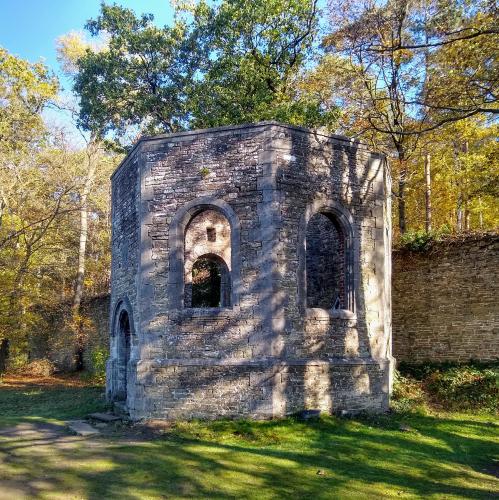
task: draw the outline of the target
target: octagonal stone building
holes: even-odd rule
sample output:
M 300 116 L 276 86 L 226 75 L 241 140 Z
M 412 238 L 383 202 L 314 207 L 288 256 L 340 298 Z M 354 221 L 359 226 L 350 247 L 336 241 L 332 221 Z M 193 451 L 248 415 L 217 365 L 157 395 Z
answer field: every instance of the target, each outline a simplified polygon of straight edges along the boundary
M 107 368 L 107 395 L 110 400 L 123 402 L 132 419 L 154 418 L 177 419 L 231 417 L 272 418 L 311 408 L 326 412 L 371 410 L 380 411 L 388 409 L 391 382 L 390 224 L 389 181 L 383 157 L 370 152 L 366 146 L 345 137 L 324 135 L 308 129 L 271 122 L 257 123 L 142 138 L 112 176 L 112 218 L 111 353 Z

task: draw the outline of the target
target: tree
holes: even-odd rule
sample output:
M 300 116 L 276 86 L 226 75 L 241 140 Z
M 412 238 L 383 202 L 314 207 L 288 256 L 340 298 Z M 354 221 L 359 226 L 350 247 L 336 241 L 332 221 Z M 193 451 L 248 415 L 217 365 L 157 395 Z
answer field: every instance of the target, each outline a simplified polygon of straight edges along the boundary
M 77 59 L 74 90 L 79 95 L 80 113 L 80 122 L 87 130 L 107 132 L 111 130 L 121 139 L 128 133 L 147 133 L 170 132 L 182 129 L 188 119 L 188 112 L 185 101 L 188 90 L 192 85 L 202 58 L 202 53 L 194 37 L 190 36 L 184 23 L 176 21 L 173 27 L 158 28 L 152 24 L 153 15 L 136 16 L 132 10 L 114 5 L 109 7 L 103 3 L 99 17 L 88 22 L 86 28 L 95 37 L 105 32 L 109 40 L 103 50 L 97 51 L 87 47 L 85 54 Z M 125 136 L 125 142 L 131 139 Z
M 499 218 L 499 180 L 497 166 L 499 157 L 497 140 L 498 124 L 489 125 L 484 117 L 477 115 L 458 122 L 454 122 L 425 135 L 419 144 L 417 152 L 411 159 L 410 170 L 415 173 L 408 179 L 407 192 L 408 224 L 413 231 L 421 230 L 425 227 L 426 211 L 426 183 L 424 166 L 427 154 L 431 154 L 431 205 L 432 233 L 443 231 L 459 232 L 463 231 L 495 229 Z
M 57 82 L 42 64 L 31 64 L 10 54 L 0 46 L 0 312 L 0 341 L 4 347 L 8 338 L 12 339 L 28 318 L 24 316 L 23 287 L 29 276 L 30 264 L 35 257 L 42 238 L 52 226 L 62 209 L 62 200 L 52 199 L 48 204 L 27 207 L 38 190 L 37 173 L 32 170 L 32 161 L 46 141 L 46 132 L 41 116 L 42 110 L 57 91 Z M 21 213 L 28 214 L 29 218 L 22 217 Z M 16 349 L 15 341 L 11 346 Z
M 60 264 L 60 252 L 67 236 L 62 231 L 66 219 L 72 211 L 71 200 L 72 181 L 66 174 L 67 162 L 56 163 L 50 160 L 46 153 L 41 151 L 36 154 L 25 157 L 16 170 L 16 182 L 10 186 L 7 201 L 8 208 L 5 213 L 0 235 L 0 338 L 10 338 L 14 354 L 27 351 L 27 333 L 38 317 L 32 306 L 36 303 L 41 304 L 53 299 L 55 290 L 59 289 L 57 280 L 53 281 L 54 271 Z
M 335 57 L 334 61 L 353 75 L 357 83 L 343 96 L 352 103 L 349 107 L 357 117 L 356 122 L 365 128 L 356 132 L 382 141 L 395 156 L 393 164 L 397 180 L 398 226 L 401 235 L 406 231 L 406 188 L 409 172 L 409 161 L 422 135 L 453 121 L 457 121 L 484 111 L 496 112 L 497 71 L 494 66 L 493 45 L 498 35 L 490 12 L 485 25 L 480 10 L 481 2 L 476 1 L 472 9 L 466 9 L 466 4 L 458 1 L 449 3 L 430 0 L 389 0 L 381 3 L 374 0 L 353 1 L 339 1 L 330 12 L 332 31 L 323 43 Z M 459 45 L 464 44 L 475 58 L 465 64 L 455 64 L 462 71 L 457 79 L 449 70 L 448 59 Z M 470 85 L 470 93 L 457 90 L 466 82 Z M 486 50 L 485 58 L 481 57 L 477 45 Z M 473 72 L 474 87 L 470 75 L 470 67 L 478 70 Z M 440 77 L 446 74 L 446 80 Z
M 76 347 L 75 358 L 75 366 L 77 370 L 82 370 L 85 339 L 83 337 L 83 319 L 80 313 L 84 290 L 87 262 L 87 249 L 89 237 L 89 215 L 93 215 L 94 219 L 99 217 L 98 213 L 92 210 L 91 196 L 94 189 L 102 185 L 108 186 L 108 177 L 111 171 L 109 167 L 113 165 L 116 158 L 105 152 L 104 142 L 102 140 L 102 129 L 93 129 L 90 134 L 85 134 L 79 125 L 77 119 L 77 108 L 68 104 L 65 108 L 70 111 L 76 127 L 80 131 L 85 144 L 78 176 L 82 180 L 77 191 L 80 217 L 77 268 L 72 305 L 72 328 L 74 335 Z M 99 50 L 98 46 L 92 47 L 80 34 L 72 33 L 57 39 L 58 59 L 64 71 L 70 78 L 75 79 L 78 75 L 78 59 L 87 52 Z M 95 186 L 98 180 L 100 185 Z
M 9 197 L 9 209 L 6 213 L 3 226 L 0 231 L 0 338 L 10 338 L 12 357 L 22 360 L 29 356 L 29 347 L 35 339 L 43 339 L 47 332 L 44 326 L 44 311 L 60 311 L 67 300 L 72 304 L 68 327 L 60 336 L 66 346 L 72 341 L 71 348 L 85 344 L 81 329 L 73 326 L 82 326 L 79 311 L 83 287 L 90 293 L 106 293 L 109 286 L 109 214 L 110 210 L 109 187 L 109 176 L 116 162 L 112 155 L 95 152 L 92 161 L 96 169 L 89 187 L 87 150 L 74 150 L 62 134 L 51 131 L 46 144 L 37 154 L 25 159 L 17 174 L 17 182 Z M 82 212 L 86 216 L 83 266 L 81 259 Z M 78 294 L 78 310 L 73 309 Z
M 48 334 L 44 319 L 46 310 L 60 311 L 62 302 L 70 297 L 77 318 L 84 286 L 93 293 L 106 293 L 109 285 L 109 176 L 117 161 L 116 156 L 104 152 L 100 144 L 90 140 L 91 148 L 77 149 L 70 144 L 63 131 L 48 127 L 44 124 L 41 114 L 45 106 L 56 98 L 57 82 L 41 64 L 32 65 L 2 50 L 0 61 L 0 95 L 2 99 L 0 107 L 0 186 L 2 205 L 0 232 L 0 346 L 5 349 L 5 339 L 9 339 L 10 354 L 14 363 L 29 359 L 33 338 L 42 339 Z
M 275 119 L 307 125 L 327 125 L 334 122 L 336 110 L 323 111 L 318 101 L 303 94 L 295 85 L 313 52 L 318 20 L 317 0 L 269 0 L 249 3 L 225 0 L 212 6 L 202 0 L 189 10 L 179 10 L 173 26 L 160 28 L 153 25 L 153 15 L 136 16 L 131 10 L 116 6 L 103 5 L 100 16 L 85 26 L 95 37 L 104 33 L 109 37 L 106 49 L 98 51 L 88 49 L 77 61 L 78 70 L 74 88 L 80 99 L 80 121 L 87 130 L 111 131 L 125 144 L 141 133 L 170 132 L 189 128 L 241 123 L 266 119 Z
M 194 12 L 194 23 L 197 32 L 205 33 L 206 50 L 211 56 L 199 84 L 195 86 L 192 98 L 193 117 L 191 125 L 195 127 L 208 127 L 273 119 L 297 125 L 333 127 L 338 115 L 336 107 L 325 109 L 316 95 L 306 93 L 299 83 L 307 65 L 313 60 L 317 51 L 317 39 L 320 15 L 316 0 L 295 0 L 291 1 L 275 0 L 244 2 L 225 0 L 215 7 L 209 8 L 205 5 Z
M 80 312 L 84 289 L 87 266 L 88 243 L 90 231 L 89 222 L 89 216 L 93 216 L 94 220 L 102 215 L 92 206 L 92 192 L 96 187 L 97 181 L 101 187 L 109 185 L 108 179 L 116 159 L 105 153 L 102 143 L 92 134 L 86 145 L 84 152 L 84 159 L 81 164 L 81 184 L 78 190 L 80 221 L 79 230 L 78 259 L 72 306 L 73 326 L 75 332 L 76 342 L 75 365 L 77 370 L 83 370 L 83 357 L 85 340 L 83 336 L 82 320 Z M 108 198 L 108 192 L 105 192 L 106 198 Z
M 0 228 L 2 224 L 4 213 L 8 208 L 9 190 L 15 185 L 20 159 L 37 149 L 45 137 L 45 130 L 41 116 L 41 112 L 51 98 L 55 97 L 58 87 L 57 80 L 49 74 L 47 68 L 40 64 L 31 64 L 10 54 L 0 46 L 0 196 Z

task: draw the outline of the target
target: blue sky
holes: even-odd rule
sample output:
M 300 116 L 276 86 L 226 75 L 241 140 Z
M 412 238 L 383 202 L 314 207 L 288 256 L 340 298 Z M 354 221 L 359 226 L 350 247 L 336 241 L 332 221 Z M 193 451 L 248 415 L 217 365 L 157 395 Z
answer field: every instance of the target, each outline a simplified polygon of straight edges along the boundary
M 55 48 L 55 40 L 61 35 L 73 30 L 82 30 L 87 20 L 99 14 L 101 0 L 0 0 L 0 45 L 7 49 L 11 53 L 34 62 L 43 59 L 45 63 L 55 71 L 58 71 Z M 156 22 L 161 25 L 170 24 L 172 17 L 172 11 L 169 0 L 118 0 L 119 4 L 133 9 L 138 13 L 148 12 L 154 14 Z
M 0 0 L 0 45 L 15 55 L 33 62 L 42 61 L 60 77 L 61 84 L 65 90 L 70 90 L 70 82 L 61 75 L 56 58 L 55 41 L 59 36 L 69 32 L 82 30 L 87 20 L 97 16 L 100 10 L 101 0 Z M 116 3 L 131 8 L 137 13 L 152 13 L 155 17 L 155 22 L 159 25 L 171 24 L 173 12 L 169 0 L 119 0 L 116 2 L 108 1 L 107 4 Z M 47 111 L 44 116 L 48 122 L 70 129 L 72 128 L 69 118 L 60 113 L 52 111 Z M 74 136 L 75 141 L 79 144 L 78 135 L 73 131 L 69 130 Z

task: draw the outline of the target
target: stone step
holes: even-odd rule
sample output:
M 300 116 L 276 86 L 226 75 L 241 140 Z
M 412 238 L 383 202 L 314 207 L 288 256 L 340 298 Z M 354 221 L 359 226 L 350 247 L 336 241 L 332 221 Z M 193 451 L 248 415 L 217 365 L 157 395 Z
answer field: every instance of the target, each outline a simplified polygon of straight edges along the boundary
M 99 421 L 108 423 L 116 421 L 121 420 L 121 417 L 116 415 L 112 413 L 106 413 L 99 412 L 95 413 L 89 414 L 87 418 L 94 420 L 98 420 Z
M 82 436 L 88 436 L 100 434 L 99 430 L 93 427 L 86 422 L 82 420 L 71 421 L 67 422 L 67 425 L 70 430 L 76 434 Z
M 115 415 L 119 415 L 121 417 L 126 417 L 129 415 L 128 411 L 126 407 L 126 402 L 124 401 L 115 401 L 113 405 L 113 412 Z

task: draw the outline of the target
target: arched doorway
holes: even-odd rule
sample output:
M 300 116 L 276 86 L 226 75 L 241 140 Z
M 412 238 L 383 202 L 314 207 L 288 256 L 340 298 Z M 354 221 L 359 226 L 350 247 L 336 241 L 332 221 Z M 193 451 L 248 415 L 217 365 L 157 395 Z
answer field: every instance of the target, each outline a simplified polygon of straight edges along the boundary
M 128 380 L 127 373 L 128 364 L 130 359 L 131 337 L 131 327 L 130 318 L 127 310 L 122 310 L 119 315 L 119 318 L 117 323 L 118 349 L 118 383 L 117 400 L 126 401 L 127 395 L 127 384 Z

